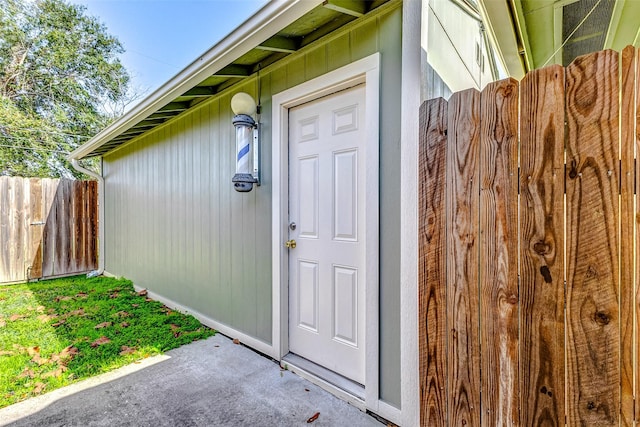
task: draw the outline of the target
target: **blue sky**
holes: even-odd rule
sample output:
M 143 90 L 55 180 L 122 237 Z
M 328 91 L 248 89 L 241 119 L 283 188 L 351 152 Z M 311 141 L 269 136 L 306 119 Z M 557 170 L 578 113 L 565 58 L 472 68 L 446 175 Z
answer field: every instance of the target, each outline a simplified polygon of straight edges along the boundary
M 159 87 L 243 22 L 265 4 L 267 0 L 68 0 L 69 2 L 86 6 L 88 14 L 96 17 L 107 26 L 109 33 L 117 37 L 125 47 L 126 52 L 121 59 L 133 78 L 133 86 L 146 94 Z

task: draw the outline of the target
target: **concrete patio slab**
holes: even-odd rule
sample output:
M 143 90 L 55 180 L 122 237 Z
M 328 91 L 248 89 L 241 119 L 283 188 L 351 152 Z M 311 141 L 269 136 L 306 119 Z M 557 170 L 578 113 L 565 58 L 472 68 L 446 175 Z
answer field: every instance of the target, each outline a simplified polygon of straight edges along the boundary
M 372 417 L 307 381 L 288 371 L 282 371 L 276 363 L 218 334 L 210 339 L 193 343 L 104 375 L 4 408 L 0 410 L 0 426 L 151 426 L 341 426 L 358 427 L 383 425 Z M 307 420 L 319 411 L 319 418 L 309 425 Z

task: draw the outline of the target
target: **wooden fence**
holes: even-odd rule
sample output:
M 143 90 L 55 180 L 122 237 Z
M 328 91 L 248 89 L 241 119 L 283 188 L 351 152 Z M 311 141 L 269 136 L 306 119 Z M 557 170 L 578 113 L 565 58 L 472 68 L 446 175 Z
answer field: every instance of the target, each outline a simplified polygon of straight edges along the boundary
M 93 181 L 0 177 L 0 283 L 16 282 L 61 276 L 90 271 L 97 267 L 97 182 Z
M 421 107 L 421 131 L 419 202 L 419 280 L 421 424 L 425 426 L 582 425 L 594 426 L 631 425 L 640 420 L 640 404 L 633 399 L 640 391 L 639 343 L 640 315 L 640 198 L 634 198 L 640 179 L 635 154 L 640 130 L 640 59 L 637 51 L 631 46 L 622 52 L 604 51 L 580 57 L 567 67 L 552 66 L 529 73 L 521 82 L 510 79 L 490 84 L 481 92 L 470 90 L 453 94 L 448 102 L 442 99 L 429 100 Z

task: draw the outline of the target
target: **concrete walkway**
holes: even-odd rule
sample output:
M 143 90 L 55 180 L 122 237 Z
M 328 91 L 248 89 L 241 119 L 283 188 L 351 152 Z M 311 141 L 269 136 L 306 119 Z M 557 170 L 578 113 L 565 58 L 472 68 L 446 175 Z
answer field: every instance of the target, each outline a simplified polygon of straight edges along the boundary
M 281 370 L 277 364 L 240 345 L 235 345 L 227 338 L 219 334 L 207 340 L 193 343 L 107 374 L 4 408 L 0 410 L 0 425 L 19 426 L 154 426 L 346 426 L 350 427 L 383 425 L 370 416 L 290 372 Z M 306 421 L 317 412 L 321 414 L 311 425 Z

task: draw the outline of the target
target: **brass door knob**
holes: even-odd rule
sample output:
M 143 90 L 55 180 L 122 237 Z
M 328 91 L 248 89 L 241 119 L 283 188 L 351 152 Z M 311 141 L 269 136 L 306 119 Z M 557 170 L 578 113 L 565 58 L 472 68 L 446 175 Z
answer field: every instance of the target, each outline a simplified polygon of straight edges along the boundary
M 296 247 L 296 241 L 294 240 L 287 240 L 289 241 L 285 242 L 285 246 L 288 248 L 293 249 Z

